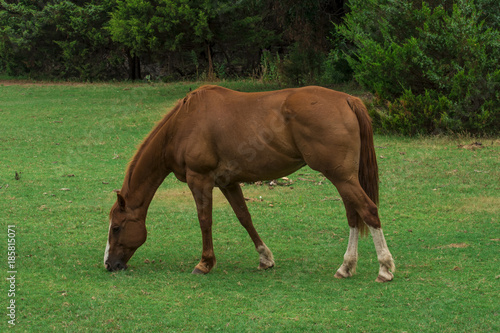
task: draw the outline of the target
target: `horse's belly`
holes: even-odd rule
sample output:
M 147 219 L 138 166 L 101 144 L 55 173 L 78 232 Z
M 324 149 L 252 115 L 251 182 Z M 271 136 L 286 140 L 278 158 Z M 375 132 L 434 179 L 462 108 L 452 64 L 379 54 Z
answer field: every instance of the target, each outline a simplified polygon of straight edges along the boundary
M 305 165 L 305 162 L 299 158 L 292 158 L 284 156 L 280 154 L 276 154 L 276 156 L 262 155 L 256 155 L 254 159 L 248 160 L 239 158 L 228 160 L 220 164 L 214 173 L 217 186 L 225 186 L 232 183 L 243 182 L 253 182 L 261 180 L 271 180 L 286 176 L 296 171 Z

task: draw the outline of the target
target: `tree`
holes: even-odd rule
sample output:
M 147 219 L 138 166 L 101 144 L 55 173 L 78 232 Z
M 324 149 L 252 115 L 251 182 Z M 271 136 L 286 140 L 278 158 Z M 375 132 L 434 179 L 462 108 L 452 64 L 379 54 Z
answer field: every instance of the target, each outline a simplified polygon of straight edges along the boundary
M 74 78 L 88 80 L 118 78 L 140 79 L 143 71 L 158 77 L 162 76 L 168 79 L 203 77 L 211 78 L 229 75 L 258 75 L 263 55 L 273 54 L 277 67 L 296 84 L 312 83 L 317 76 L 328 48 L 328 36 L 332 26 L 330 20 L 337 22 L 342 18 L 344 0 L 329 1 L 265 0 L 152 0 L 36 0 L 0 0 L 0 71 L 12 75 L 29 75 L 35 77 Z
M 332 22 L 337 24 L 341 23 L 344 15 L 345 15 L 344 0 L 305 0 L 270 0 L 274 13 L 274 17 L 279 26 L 282 27 L 284 37 L 288 39 L 291 45 L 298 43 L 301 48 L 306 48 L 324 52 L 328 51 L 330 47 L 328 38 L 333 27 Z
M 108 35 L 102 28 L 107 19 L 107 13 L 113 6 L 115 0 L 99 1 L 97 5 L 92 1 L 21 1 L 14 2 L 0 1 L 0 70 L 10 75 L 50 76 L 63 78 L 96 79 L 103 79 L 110 78 L 116 75 L 113 69 L 119 65 L 116 60 L 114 48 Z
M 390 130 L 408 134 L 423 133 L 437 133 L 447 131 L 467 131 L 475 133 L 486 133 L 496 131 L 500 125 L 500 31 L 493 25 L 489 25 L 485 16 L 472 1 L 458 0 L 447 7 L 440 4 L 432 6 L 423 1 L 366 0 L 351 0 L 350 5 L 351 12 L 346 16 L 345 24 L 338 27 L 338 32 L 355 45 L 355 51 L 347 56 L 355 77 L 364 87 L 375 93 L 379 100 L 387 102 L 389 112 L 374 115 L 381 125 Z
M 212 13 L 208 1 L 174 0 L 161 0 L 155 1 L 132 0 L 128 1 L 117 1 L 117 6 L 111 14 L 111 18 L 108 25 L 108 29 L 112 36 L 113 40 L 124 46 L 129 57 L 129 65 L 131 69 L 130 79 L 140 79 L 139 58 L 148 54 L 153 56 L 168 52 L 180 50 L 183 43 L 189 42 L 197 44 L 206 43 L 213 37 L 208 25 L 208 20 Z

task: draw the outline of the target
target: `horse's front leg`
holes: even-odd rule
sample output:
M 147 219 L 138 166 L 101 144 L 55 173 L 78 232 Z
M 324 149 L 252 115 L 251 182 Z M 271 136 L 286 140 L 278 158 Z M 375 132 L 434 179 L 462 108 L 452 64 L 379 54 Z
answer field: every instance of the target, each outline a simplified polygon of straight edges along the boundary
M 195 267 L 192 273 L 195 274 L 208 274 L 216 264 L 216 260 L 213 248 L 212 231 L 212 195 L 214 184 L 213 180 L 206 176 L 198 174 L 190 174 L 187 178 L 188 185 L 193 195 L 196 204 L 199 222 L 202 234 L 203 248 L 201 260 Z

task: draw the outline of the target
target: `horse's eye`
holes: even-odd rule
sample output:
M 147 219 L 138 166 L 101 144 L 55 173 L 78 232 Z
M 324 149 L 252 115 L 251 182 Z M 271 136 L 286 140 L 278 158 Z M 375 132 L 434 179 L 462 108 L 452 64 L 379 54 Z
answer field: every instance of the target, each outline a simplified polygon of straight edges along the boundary
M 121 226 L 113 226 L 112 229 L 113 233 L 115 233 L 115 234 L 119 232 L 121 228 L 119 227 Z

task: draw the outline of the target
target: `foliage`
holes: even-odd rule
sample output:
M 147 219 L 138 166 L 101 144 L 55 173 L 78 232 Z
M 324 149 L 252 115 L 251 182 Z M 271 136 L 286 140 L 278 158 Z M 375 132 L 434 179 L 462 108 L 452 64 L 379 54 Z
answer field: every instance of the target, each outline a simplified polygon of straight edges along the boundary
M 216 9 L 216 17 L 209 23 L 214 35 L 212 42 L 213 55 L 217 62 L 226 64 L 227 74 L 232 74 L 233 77 L 242 75 L 247 76 L 253 75 L 259 72 L 263 54 L 268 50 L 273 49 L 281 43 L 281 32 L 273 26 L 272 19 L 274 13 L 269 11 L 267 1 L 241 0 L 243 1 L 228 1 L 224 6 L 218 5 Z
M 290 48 L 282 64 L 282 72 L 285 83 L 298 86 L 303 85 L 314 84 L 319 76 L 321 75 L 322 65 L 325 58 L 322 52 L 317 51 L 312 48 L 303 49 L 299 43 L 295 43 Z
M 36 78 L 81 80 L 140 79 L 144 77 L 150 82 L 192 79 L 209 81 L 239 77 L 260 77 L 264 82 L 295 86 L 312 84 L 333 85 L 355 80 L 376 95 L 375 108 L 372 115 L 381 130 L 412 135 L 419 133 L 469 132 L 485 134 L 497 132 L 500 124 L 500 2 L 496 0 L 367 0 L 335 1 L 261 0 L 221 1 L 199 0 L 104 0 L 64 0 L 14 1 L 0 0 L 0 74 Z M 348 4 L 350 13 L 344 15 Z
M 339 84 L 351 81 L 353 80 L 353 71 L 347 59 L 346 54 L 353 54 L 353 51 L 349 47 L 344 38 L 340 35 L 334 32 L 331 39 L 332 48 L 323 64 L 321 82 L 325 84 Z
M 197 0 L 157 0 L 153 1 L 135 0 L 126 1 L 118 0 L 97 1 L 93 0 L 66 0 L 14 1 L 0 0 L 0 72 L 13 76 L 24 75 L 35 77 L 66 79 L 71 78 L 87 80 L 117 78 L 140 79 L 142 71 L 154 80 L 165 80 L 203 78 L 251 76 L 258 73 L 263 50 L 271 50 L 284 59 L 289 50 L 294 53 L 288 57 L 288 72 L 293 71 L 293 66 L 301 66 L 303 58 L 310 59 L 312 54 L 319 54 L 328 52 L 327 40 L 328 32 L 332 28 L 330 20 L 338 22 L 343 14 L 343 0 L 334 2 L 322 0 L 317 2 L 259 0 L 223 1 Z M 290 82 L 302 81 L 296 72 Z
M 187 37 L 190 42 L 209 41 L 212 35 L 208 27 L 208 19 L 212 16 L 211 7 L 207 1 L 202 2 L 186 0 L 169 0 L 147 1 L 142 0 L 122 1 L 118 0 L 115 8 L 111 14 L 111 18 L 108 24 L 108 28 L 114 41 L 118 42 L 128 48 L 132 54 L 139 55 L 150 50 L 161 52 L 178 49 Z
M 79 78 L 79 80 L 106 79 L 117 77 L 117 72 L 121 64 L 120 53 L 111 42 L 109 36 L 103 28 L 103 24 L 108 20 L 108 11 L 113 7 L 113 0 L 95 2 L 91 1 L 84 1 L 79 5 L 74 2 L 68 1 L 43 2 L 21 1 L 15 4 L 9 4 L 5 1 L 0 2 L 0 71 L 4 72 L 9 75 L 28 75 L 34 77 Z
M 329 50 L 328 39 L 329 34 L 332 29 L 332 22 L 337 23 L 341 23 L 344 13 L 344 1 L 318 0 L 314 1 L 292 0 L 284 0 L 274 1 L 270 0 L 269 5 L 273 10 L 276 22 L 279 26 L 283 28 L 283 38 L 289 40 L 291 45 L 298 43 L 302 51 L 311 52 L 311 49 L 316 52 Z M 295 48 L 291 52 L 298 52 Z
M 374 92 L 379 99 L 392 101 L 387 113 L 380 117 L 386 129 L 408 134 L 469 131 L 475 133 L 488 133 L 497 131 L 500 123 L 500 31 L 487 18 L 472 1 L 462 0 L 456 1 L 448 11 L 442 4 L 432 7 L 425 2 L 403 1 L 384 0 L 350 1 L 351 12 L 346 16 L 345 25 L 337 27 L 339 32 L 358 47 L 354 53 L 346 57 L 354 71 L 355 78 L 366 88 Z M 488 1 L 482 1 L 482 7 Z
M 497 138 L 482 141 L 484 146 L 475 150 L 459 149 L 456 145 L 474 142 L 474 138 L 453 139 L 439 137 L 410 139 L 378 135 L 375 139 L 381 179 L 381 215 L 386 239 L 396 261 L 395 281 L 382 285 L 374 282 L 379 267 L 371 238 L 360 239 L 358 272 L 351 279 L 339 280 L 332 277 L 342 261 L 349 234 L 344 208 L 336 190 L 321 174 L 305 168 L 290 176 L 293 186 L 245 185 L 243 190 L 256 227 L 275 256 L 276 267 L 267 271 L 257 271 L 258 255 L 247 233 L 240 225 L 220 191 L 214 191 L 214 245 L 219 265 L 206 277 L 189 274 L 201 256 L 201 237 L 194 204 L 187 186 L 171 176 L 167 178 L 150 206 L 147 220 L 148 240 L 135 254 L 127 271 L 110 273 L 105 270 L 102 262 L 108 229 L 108 213 L 116 197 L 113 191 L 121 186 L 127 164 L 138 145 L 159 119 L 196 84 L 136 84 L 70 84 L 2 86 L 0 97 L 0 219 L 6 236 L 6 225 L 16 224 L 17 265 L 16 326 L 9 328 L 15 332 L 102 332 L 106 331 L 145 332 L 159 331 L 308 332 L 348 331 L 365 332 L 397 331 L 448 332 L 498 332 L 499 206 L 498 186 L 491 181 L 500 177 L 498 165 L 500 142 Z M 225 83 L 242 91 L 269 89 L 268 85 L 249 82 Z M 7 305 L 7 291 L 1 300 Z
M 281 82 L 280 68 L 281 62 L 279 54 L 277 52 L 275 57 L 269 50 L 263 50 L 261 58 L 261 80 L 264 82 Z

